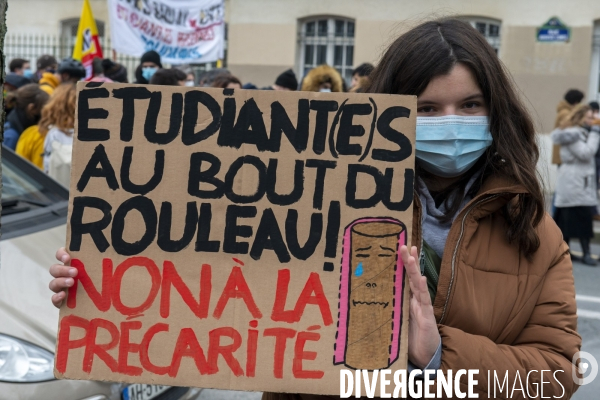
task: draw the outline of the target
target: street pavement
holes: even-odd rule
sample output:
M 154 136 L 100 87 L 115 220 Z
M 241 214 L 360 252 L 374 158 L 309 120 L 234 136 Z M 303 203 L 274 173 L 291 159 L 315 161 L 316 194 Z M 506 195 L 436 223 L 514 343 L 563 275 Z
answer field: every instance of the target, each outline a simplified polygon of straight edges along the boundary
M 600 364 L 600 264 L 595 267 L 591 267 L 578 262 L 574 262 L 573 269 L 577 299 L 578 313 L 578 332 L 582 337 L 583 342 L 582 346 L 582 350 L 593 355 Z M 580 388 L 572 398 L 576 400 L 580 400 L 598 398 L 600 391 L 600 375 L 598 375 L 594 381 Z M 580 247 L 576 240 L 572 240 L 571 247 L 575 254 L 579 254 Z M 600 245 L 592 244 L 592 254 L 597 256 L 600 255 Z
M 593 355 L 600 364 L 600 264 L 594 268 L 574 261 L 573 270 L 577 297 L 578 315 L 578 331 L 583 340 L 582 350 Z M 244 392 L 204 389 L 201 394 L 201 400 L 260 400 L 261 392 Z M 571 399 L 578 400 L 599 399 L 600 387 L 600 372 L 598 377 L 592 382 L 580 388 Z M 600 245 L 592 244 L 592 253 L 596 256 L 600 255 Z M 575 254 L 579 254 L 580 248 L 575 239 L 571 245 Z

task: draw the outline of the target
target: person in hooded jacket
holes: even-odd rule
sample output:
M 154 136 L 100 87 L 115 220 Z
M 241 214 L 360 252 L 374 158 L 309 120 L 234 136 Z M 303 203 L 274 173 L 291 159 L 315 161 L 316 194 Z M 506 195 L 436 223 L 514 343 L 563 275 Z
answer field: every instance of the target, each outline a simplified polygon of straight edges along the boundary
M 24 86 L 15 91 L 8 94 L 6 101 L 8 105 L 12 109 L 6 118 L 4 126 L 4 145 L 15 151 L 20 136 L 26 129 L 38 123 L 41 117 L 42 108 L 46 103 L 50 96 L 36 84 L 31 83 Z
M 546 212 L 543 191 L 535 169 L 539 154 L 533 120 L 495 50 L 475 28 L 462 19 L 444 18 L 425 22 L 407 31 L 392 43 L 371 75 L 371 84 L 364 92 L 416 96 L 415 186 L 410 247 L 401 246 L 399 250 L 410 288 L 407 347 L 409 368 L 438 370 L 448 377 L 449 371 L 478 370 L 472 385 L 467 386 L 467 376 L 458 377 L 463 398 L 468 388 L 481 398 L 488 398 L 488 389 L 498 374 L 509 382 L 521 383 L 515 397 L 538 396 L 543 385 L 543 396 L 567 399 L 579 388 L 577 355 L 581 347 L 581 338 L 577 333 L 577 310 L 571 259 L 559 229 Z M 70 256 L 64 248 L 56 253 L 57 263 L 50 267 L 53 305 L 60 306 L 68 296 L 65 290 L 76 284 L 77 268 L 69 266 Z M 263 393 L 263 400 L 318 400 L 332 397 L 303 393 L 320 390 L 327 384 L 338 384 L 339 374 L 328 373 L 325 377 L 333 382 L 302 379 L 285 388 L 286 393 Z M 274 368 L 272 359 L 260 360 L 266 368 Z M 378 340 L 368 334 L 363 340 Z M 331 361 L 331 353 L 321 355 Z M 397 370 L 400 362 L 390 367 Z M 499 397 L 511 398 L 503 392 Z
M 36 64 L 37 70 L 34 76 L 36 82 L 38 82 L 42 90 L 46 92 L 51 95 L 56 87 L 60 84 L 60 80 L 55 74 L 58 67 L 58 63 L 55 57 L 48 55 L 43 55 L 38 58 Z
M 579 90 L 575 89 L 569 89 L 565 94 L 563 100 L 561 100 L 557 106 L 557 111 L 554 128 L 560 127 L 569 117 L 574 108 L 579 104 L 580 104 L 584 97 L 584 93 Z M 556 143 L 553 147 L 552 162 L 554 164 L 559 165 L 561 164 L 560 153 L 560 147 Z
M 595 155 L 598 149 L 600 140 L 600 126 L 593 125 L 593 111 L 588 105 L 579 105 L 573 109 L 569 115 L 561 121 L 561 125 L 551 133 L 552 141 L 560 147 L 560 157 L 562 162 L 558 171 L 555 202 L 556 210 L 554 217 L 563 234 L 564 240 L 568 243 L 571 238 L 578 238 L 583 251 L 583 257 L 581 261 L 585 264 L 593 266 L 598 263 L 591 257 L 590 248 L 590 240 L 594 237 L 593 226 L 593 219 L 598 201 L 597 196 L 597 189 Z
M 140 63 L 136 69 L 135 74 L 136 79 L 135 83 L 140 84 L 148 84 L 154 74 L 159 69 L 163 68 L 160 57 L 159 53 L 153 50 L 150 50 L 141 56 Z
M 344 92 L 344 85 L 342 77 L 337 70 L 325 64 L 324 64 L 311 69 L 304 78 L 301 87 L 301 91 L 324 92 Z

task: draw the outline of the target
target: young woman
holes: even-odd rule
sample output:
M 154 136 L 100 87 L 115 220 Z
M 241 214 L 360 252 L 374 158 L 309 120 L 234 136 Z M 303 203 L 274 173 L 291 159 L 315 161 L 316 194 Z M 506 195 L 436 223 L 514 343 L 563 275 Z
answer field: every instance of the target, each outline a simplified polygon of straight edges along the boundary
M 576 388 L 572 375 L 572 357 L 580 349 L 581 339 L 576 333 L 577 321 L 572 265 L 559 229 L 545 212 L 542 191 L 534 170 L 538 156 L 533 124 L 496 54 L 483 37 L 467 23 L 454 19 L 443 19 L 424 23 L 399 37 L 390 47 L 371 76 L 372 82 L 366 92 L 413 95 L 418 96 L 417 142 L 416 146 L 418 183 L 415 197 L 412 248 L 401 248 L 411 290 L 408 354 L 410 363 L 416 367 L 446 370 L 478 369 L 476 393 L 487 399 L 488 371 L 496 371 L 502 380 L 506 372 L 511 386 L 518 378 L 533 397 L 543 378 L 544 396 L 569 398 Z M 76 270 L 60 264 L 51 266 L 53 301 L 58 307 L 65 298 L 63 290 L 72 285 Z M 264 393 L 266 399 L 299 399 L 320 397 L 309 395 Z M 70 256 L 61 248 L 56 258 L 68 266 Z M 554 380 L 547 371 L 542 378 L 540 370 L 556 371 Z M 423 276 L 417 260 L 422 260 Z
M 15 91 L 11 92 L 7 95 L 6 102 L 7 106 L 12 109 L 8 114 L 4 126 L 4 145 L 15 150 L 21 134 L 28 128 L 38 123 L 43 107 L 50 97 L 46 92 L 42 90 L 38 84 L 27 84 Z
M 64 185 L 69 186 L 70 169 L 73 138 L 76 100 L 76 88 L 75 84 L 66 83 L 60 85 L 55 91 L 51 99 L 43 111 L 43 115 L 39 125 L 41 135 L 45 136 L 44 143 L 44 152 L 43 163 L 44 171 Z
M 592 126 L 594 122 L 593 111 L 589 105 L 578 105 L 572 111 L 551 134 L 554 143 L 560 146 L 560 156 L 562 163 L 558 171 L 555 202 L 556 210 L 554 217 L 563 234 L 564 240 L 568 245 L 570 237 L 579 239 L 583 252 L 582 263 L 592 266 L 597 265 L 590 252 L 590 240 L 594 237 L 593 226 L 593 219 L 598 201 L 595 156 L 599 147 L 600 137 L 600 127 L 596 125 Z

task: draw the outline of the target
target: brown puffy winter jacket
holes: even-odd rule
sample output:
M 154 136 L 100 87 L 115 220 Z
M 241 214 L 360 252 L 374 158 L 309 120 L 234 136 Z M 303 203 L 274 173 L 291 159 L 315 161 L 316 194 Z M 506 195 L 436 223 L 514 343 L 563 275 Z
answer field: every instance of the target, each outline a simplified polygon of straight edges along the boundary
M 509 386 L 511 390 L 518 372 L 525 388 L 527 372 L 534 370 L 564 371 L 555 374 L 560 384 L 548 372 L 544 376 L 544 396 L 570 398 L 577 388 L 572 378 L 572 357 L 581 348 L 581 338 L 576 332 L 577 322 L 574 281 L 568 249 L 557 226 L 547 214 L 537 228 L 540 246 L 529 262 L 518 250 L 515 244 L 508 243 L 506 236 L 506 222 L 502 210 L 505 204 L 526 191 L 501 178 L 488 178 L 479 193 L 459 214 L 453 223 L 446 242 L 436 296 L 433 307 L 442 341 L 442 370 L 478 369 L 476 392 L 483 399 L 488 398 L 488 370 L 496 371 L 501 382 L 507 370 Z M 324 396 L 265 393 L 262 400 L 316 400 Z M 420 244 L 420 205 L 416 195 L 412 243 Z M 534 394 L 537 387 L 539 397 L 540 373 L 530 374 L 529 385 L 530 394 Z M 505 388 L 503 393 L 497 392 L 497 398 L 509 398 Z M 516 390 L 512 398 L 522 398 L 523 392 Z M 466 378 L 461 383 L 462 391 L 466 392 Z

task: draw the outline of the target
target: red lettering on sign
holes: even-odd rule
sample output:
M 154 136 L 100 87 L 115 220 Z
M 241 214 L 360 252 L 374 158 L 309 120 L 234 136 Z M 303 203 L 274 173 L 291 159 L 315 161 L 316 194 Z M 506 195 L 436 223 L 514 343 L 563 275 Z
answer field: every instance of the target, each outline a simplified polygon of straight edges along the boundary
M 149 348 L 152 340 L 157 333 L 162 332 L 168 332 L 169 328 L 168 324 L 162 323 L 157 323 L 149 328 L 147 332 L 145 333 L 142 341 L 140 344 L 140 348 L 139 352 L 140 356 L 140 363 L 144 369 L 158 375 L 164 375 L 169 374 L 170 366 L 163 367 L 157 366 L 150 361 L 149 356 Z
M 275 337 L 274 358 L 274 365 L 273 369 L 275 378 L 282 379 L 283 377 L 283 368 L 287 339 L 290 339 L 294 337 L 297 331 L 292 329 L 286 328 L 269 328 L 264 331 L 262 335 L 266 337 L 271 336 Z
M 262 318 L 262 314 L 256 304 L 244 277 L 240 267 L 234 266 L 229 276 L 228 280 L 216 306 L 213 315 L 217 320 L 221 317 L 224 309 L 231 298 L 239 299 L 243 299 L 249 311 L 254 318 L 258 319 Z
M 119 342 L 119 329 L 110 321 L 99 318 L 90 320 L 89 331 L 87 336 L 86 347 L 83 360 L 83 371 L 87 373 L 91 373 L 94 356 L 97 355 L 109 368 L 112 372 L 116 372 L 119 370 L 117 361 L 107 351 L 116 347 Z M 98 331 L 99 327 L 105 330 L 110 334 L 110 342 L 102 344 L 97 344 L 96 340 L 98 335 Z
M 86 337 L 88 333 L 89 321 L 83 318 L 72 315 L 61 318 L 58 337 L 58 347 L 56 357 L 56 368 L 58 372 L 63 373 L 67 370 L 66 369 L 68 358 L 69 350 L 82 347 L 86 345 Z M 76 327 L 84 329 L 85 333 L 83 337 L 79 339 L 71 340 L 70 336 L 72 327 Z
M 202 319 L 207 318 L 209 309 L 211 290 L 211 266 L 207 264 L 202 265 L 200 281 L 199 298 L 197 303 L 190 290 L 176 270 L 174 264 L 170 261 L 163 262 L 163 272 L 161 289 L 160 312 L 161 317 L 165 318 L 169 317 L 170 311 L 170 290 L 172 285 L 180 295 L 183 300 L 190 309 L 198 318 Z
M 272 321 L 292 323 L 299 322 L 305 310 L 307 303 L 319 306 L 323 321 L 326 326 L 333 323 L 332 315 L 328 301 L 324 293 L 320 278 L 317 273 L 311 273 L 299 297 L 293 310 L 284 310 L 287 300 L 290 277 L 290 273 L 289 269 L 283 269 L 278 271 L 278 275 L 276 295 L 271 316 Z
M 136 343 L 131 343 L 130 338 L 130 330 L 138 330 L 142 328 L 142 321 L 127 321 L 120 324 L 121 333 L 119 347 L 119 372 L 131 376 L 140 376 L 144 370 L 140 367 L 129 365 L 128 362 L 129 353 L 139 353 L 140 349 L 140 344 Z
M 168 374 L 172 377 L 177 376 L 182 357 L 189 357 L 193 359 L 197 368 L 201 375 L 208 374 L 208 365 L 203 351 L 192 328 L 183 328 L 180 333 L 175 348 L 170 368 Z
M 112 287 L 111 283 L 112 279 L 112 269 L 113 267 L 112 260 L 108 259 L 103 259 L 102 264 L 102 293 L 98 292 L 91 279 L 87 273 L 84 264 L 78 259 L 72 259 L 71 266 L 77 269 L 78 273 L 74 280 L 73 286 L 68 291 L 67 308 L 76 308 L 76 302 L 78 286 L 79 281 L 97 309 L 103 312 L 109 310 L 111 303 L 112 291 Z
M 154 261 L 146 257 L 130 257 L 122 262 L 115 271 L 113 278 L 114 291 L 113 294 L 113 305 L 117 311 L 124 315 L 137 315 L 150 308 L 156 297 L 160 288 L 161 277 L 160 272 Z M 145 267 L 151 278 L 151 286 L 146 299 L 142 304 L 136 307 L 128 307 L 123 304 L 121 298 L 121 290 L 122 280 L 125 272 L 131 268 L 136 266 Z
M 315 360 L 317 356 L 317 353 L 312 351 L 304 351 L 304 346 L 307 341 L 318 341 L 320 338 L 320 334 L 312 332 L 299 332 L 296 341 L 294 349 L 294 357 L 292 371 L 295 378 L 304 379 L 321 379 L 324 375 L 324 371 L 316 370 L 304 370 L 302 364 L 303 360 Z
M 233 353 L 238 350 L 242 343 L 242 338 L 238 331 L 231 327 L 221 327 L 213 330 L 209 332 L 209 340 L 208 361 L 210 374 L 218 373 L 218 356 L 221 355 L 235 376 L 243 376 L 244 373 L 238 361 L 235 357 Z M 220 341 L 223 336 L 231 338 L 233 342 L 223 346 Z

